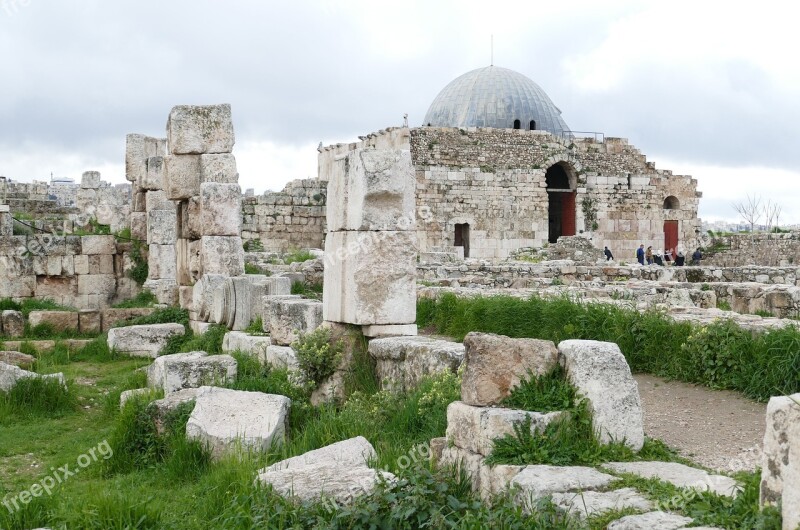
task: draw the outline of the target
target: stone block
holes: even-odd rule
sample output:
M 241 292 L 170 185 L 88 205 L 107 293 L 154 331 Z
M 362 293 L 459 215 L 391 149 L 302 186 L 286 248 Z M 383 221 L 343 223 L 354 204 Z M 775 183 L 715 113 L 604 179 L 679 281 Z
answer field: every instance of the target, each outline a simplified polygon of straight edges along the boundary
M 413 324 L 416 320 L 416 237 L 414 232 L 350 232 L 330 232 L 326 238 L 323 296 L 325 320 L 361 325 Z
M 146 169 L 146 160 L 150 157 L 166 155 L 166 140 L 149 137 L 139 134 L 128 134 L 126 138 L 126 152 L 125 156 L 126 174 L 126 179 L 131 182 L 141 182 L 145 175 Z
M 464 357 L 464 344 L 424 337 L 391 337 L 371 340 L 368 346 L 369 353 L 376 361 L 376 374 L 382 388 L 402 391 L 411 390 L 416 387 L 423 378 L 443 372 L 456 372 Z
M 197 313 L 200 320 L 204 322 L 208 320 L 212 310 L 214 293 L 224 282 L 227 276 L 220 274 L 204 274 L 194 283 L 192 296 L 193 304 L 193 311 Z
M 499 335 L 471 332 L 464 339 L 465 351 L 464 368 L 461 392 L 462 399 L 467 405 L 486 406 L 497 405 L 510 394 L 511 390 L 532 375 L 542 375 L 554 369 L 558 361 L 558 353 L 554 344 L 549 341 L 534 339 L 515 339 Z
M 190 320 L 189 323 L 190 328 L 195 335 L 201 335 L 208 331 L 212 324 L 207 322 L 204 322 L 196 320 Z
M 284 396 L 254 392 L 239 391 L 213 387 L 198 395 L 192 412 L 186 426 L 187 439 L 199 441 L 211 450 L 213 456 L 217 457 L 239 451 L 250 451 L 261 452 L 283 443 L 285 438 L 286 424 L 291 400 Z
M 270 317 L 275 310 L 275 306 L 280 300 L 301 299 L 301 295 L 292 295 L 288 294 L 286 295 L 265 295 L 262 299 L 262 311 L 261 313 L 263 326 L 262 331 L 269 333 Z
M 147 191 L 145 197 L 145 208 L 147 212 L 155 210 L 170 210 L 174 211 L 176 208 L 176 203 L 170 200 L 167 196 L 167 192 L 163 190 L 154 190 L 150 191 Z
M 195 352 L 181 353 L 158 357 L 148 369 L 148 386 L 162 389 L 166 395 L 187 388 L 196 388 L 206 385 L 222 385 L 234 381 L 237 374 L 237 361 L 229 355 L 217 355 L 209 356 L 206 352 L 196 351 Z
M 132 212 L 130 218 L 131 238 L 143 241 L 147 239 L 147 212 Z
M 162 304 L 170 306 L 176 305 L 178 300 L 178 286 L 176 280 L 167 278 L 168 279 L 149 279 L 145 281 L 142 288 L 149 290 L 154 294 L 159 304 Z
M 201 218 L 200 224 L 203 235 L 214 236 L 240 236 L 242 221 L 241 204 L 241 190 L 238 184 L 230 184 L 210 182 L 200 184 Z
M 109 301 L 114 295 L 116 291 L 116 277 L 112 274 L 87 274 L 78 276 L 78 295 L 98 295 Z
M 581 492 L 555 493 L 552 497 L 553 504 L 563 510 L 580 519 L 584 519 L 612 511 L 631 510 L 644 511 L 653 510 L 653 503 L 632 488 L 622 488 L 622 489 L 603 492 L 591 491 Z
M 328 187 L 327 209 L 328 231 L 350 230 L 383 230 L 400 231 L 413 229 L 415 221 L 415 193 L 416 181 L 409 151 L 395 150 L 359 149 L 348 154 L 345 160 L 345 171 L 343 177 L 331 180 Z
M 90 255 L 88 258 L 88 274 L 93 275 L 110 275 L 114 274 L 114 256 L 110 255 Z
M 151 395 L 155 392 L 151 389 L 147 388 L 138 388 L 140 389 L 135 389 L 123 391 L 120 395 L 120 410 L 124 409 L 126 403 L 141 396 L 146 396 Z
M 74 258 L 74 270 L 76 275 L 82 275 L 89 274 L 89 257 L 85 255 L 76 255 Z
M 79 313 L 72 311 L 31 311 L 28 316 L 29 324 L 32 328 L 44 324 L 51 326 L 56 331 L 78 331 L 79 327 Z
M 302 299 L 278 300 L 272 307 L 269 322 L 270 336 L 274 344 L 288 346 L 297 338 L 299 333 L 310 333 L 322 323 L 322 303 L 317 301 Z
M 107 343 L 109 348 L 130 356 L 157 358 L 160 351 L 171 337 L 185 334 L 185 329 L 181 324 L 173 323 L 165 324 L 141 325 L 113 328 L 108 331 Z
M 164 156 L 154 156 L 146 159 L 146 170 L 143 177 L 139 182 L 140 188 L 147 190 L 164 190 Z
M 767 406 L 766 427 L 763 444 L 762 471 L 760 490 L 760 506 L 782 504 L 783 528 L 796 528 L 800 523 L 800 484 L 796 478 L 800 473 L 800 392 L 791 396 L 775 396 L 770 399 Z
M 457 400 L 449 405 L 447 411 L 447 441 L 457 447 L 486 456 L 490 455 L 494 447 L 494 440 L 509 435 L 513 435 L 515 424 L 531 419 L 531 432 L 541 432 L 553 421 L 561 417 L 563 412 L 542 413 L 502 408 L 471 406 Z
M 78 312 L 78 328 L 81 333 L 92 334 L 98 334 L 102 332 L 102 320 L 100 311 L 88 309 L 86 310 L 82 310 Z
M 591 467 L 575 466 L 528 465 L 524 467 L 511 481 L 511 486 L 517 488 L 517 498 L 527 507 L 535 506 L 536 501 L 559 493 L 576 492 L 586 492 L 597 489 L 604 488 L 617 479 L 613 476 L 599 471 Z
M 32 367 L 36 360 L 34 356 L 15 351 L 0 351 L 0 363 L 4 363 L 22 368 L 28 368 Z
M 167 125 L 167 140 L 169 152 L 174 155 L 231 153 L 235 140 L 231 112 L 231 108 L 229 104 L 203 106 L 189 105 L 174 106 L 170 113 Z
M 196 155 L 169 155 L 164 158 L 164 184 L 168 199 L 173 200 L 182 200 L 191 198 L 193 196 L 198 196 L 200 192 L 200 157 Z
M 83 255 L 112 255 L 116 253 L 116 246 L 115 237 L 112 235 L 91 235 L 89 236 L 82 236 L 81 246 Z
M 365 337 L 373 338 L 382 337 L 412 336 L 416 336 L 418 332 L 417 324 L 401 324 L 399 325 L 368 325 L 362 326 L 362 332 Z
M 87 171 L 82 174 L 81 183 L 81 189 L 96 189 L 100 187 L 101 183 L 101 176 L 100 172 L 94 171 Z
M 148 279 L 156 280 L 163 279 L 169 279 L 175 281 L 177 274 L 177 261 L 175 245 L 167 245 L 149 244 L 148 267 Z
M 558 349 L 560 362 L 565 369 L 569 381 L 576 389 L 579 394 L 586 398 L 593 417 L 593 427 L 601 443 L 608 443 L 614 441 L 623 442 L 637 452 L 644 444 L 643 417 L 638 386 L 622 353 L 616 344 L 607 342 L 576 340 L 568 340 L 560 343 Z
M 166 423 L 170 416 L 182 405 L 196 400 L 197 396 L 208 391 L 211 387 L 205 386 L 197 388 L 188 388 L 176 391 L 168 395 L 161 399 L 156 400 L 150 403 L 147 408 L 147 413 L 153 420 L 155 424 L 157 433 L 162 434 L 165 432 Z M 147 387 L 147 392 L 153 392 L 153 389 Z
M 184 309 L 192 311 L 194 306 L 192 297 L 193 295 L 193 286 L 180 285 L 179 288 L 179 306 Z
M 152 210 L 147 212 L 147 243 L 151 245 L 174 245 L 177 239 L 177 219 L 175 210 Z
M 131 318 L 152 314 L 156 310 L 153 308 L 105 308 L 100 313 L 100 318 L 102 325 L 102 331 L 105 332 L 115 325 Z
M 227 276 L 238 276 L 244 274 L 244 254 L 241 237 L 228 236 L 202 236 L 201 243 L 202 274 L 221 274 Z
M 726 476 L 710 474 L 706 471 L 675 462 L 644 461 L 640 462 L 614 462 L 602 464 L 603 468 L 618 474 L 623 473 L 636 475 L 647 479 L 656 478 L 661 481 L 669 483 L 679 488 L 689 488 L 701 491 L 709 491 L 717 495 L 731 497 L 735 496 L 740 488 L 734 479 Z
M 233 154 L 203 154 L 200 158 L 200 172 L 201 184 L 210 182 L 236 184 L 239 176 L 237 169 L 236 160 Z
M 629 515 L 612 522 L 607 526 L 607 530 L 676 530 L 684 528 L 694 520 L 692 518 L 670 513 L 658 511 L 634 515 Z
M 0 362 L 0 391 L 7 392 L 11 390 L 21 379 L 54 379 L 58 381 L 66 388 L 66 383 L 63 373 L 59 373 L 44 375 L 40 375 L 36 373 L 24 370 L 15 365 Z

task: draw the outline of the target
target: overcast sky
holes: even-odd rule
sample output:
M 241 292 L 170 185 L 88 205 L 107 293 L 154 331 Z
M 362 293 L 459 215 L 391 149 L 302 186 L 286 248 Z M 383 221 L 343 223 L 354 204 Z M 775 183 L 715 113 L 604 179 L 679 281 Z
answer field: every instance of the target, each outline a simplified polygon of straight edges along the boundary
M 169 108 L 177 104 L 232 103 L 237 142 L 235 147 L 242 188 L 281 189 L 288 180 L 316 176 L 316 145 L 353 141 L 358 135 L 401 124 L 404 112 L 412 125 L 420 125 L 430 102 L 455 77 L 490 63 L 490 36 L 494 34 L 494 64 L 521 72 L 538 83 L 561 110 L 570 129 L 626 137 L 659 167 L 697 178 L 703 195 L 700 214 L 704 219 L 737 218 L 731 204 L 753 193 L 782 204 L 782 222 L 800 222 L 800 30 L 800 8 L 789 2 L 727 3 L 681 2 L 412 1 L 273 2 L 269 1 L 151 0 L 0 0 L 0 174 L 19 181 L 79 176 L 85 170 L 101 170 L 105 181 L 124 182 L 124 135 L 133 132 L 163 137 Z

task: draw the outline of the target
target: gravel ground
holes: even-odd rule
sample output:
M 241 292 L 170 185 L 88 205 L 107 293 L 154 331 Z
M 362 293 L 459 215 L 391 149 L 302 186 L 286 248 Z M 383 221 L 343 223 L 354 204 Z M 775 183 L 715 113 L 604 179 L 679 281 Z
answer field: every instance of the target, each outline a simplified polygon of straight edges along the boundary
M 684 456 L 705 467 L 725 472 L 745 470 L 751 471 L 760 465 L 761 448 L 766 424 L 766 404 L 752 401 L 735 392 L 711 390 L 705 387 L 674 381 L 668 381 L 652 375 L 636 374 L 644 412 L 644 428 L 647 436 L 661 440 Z

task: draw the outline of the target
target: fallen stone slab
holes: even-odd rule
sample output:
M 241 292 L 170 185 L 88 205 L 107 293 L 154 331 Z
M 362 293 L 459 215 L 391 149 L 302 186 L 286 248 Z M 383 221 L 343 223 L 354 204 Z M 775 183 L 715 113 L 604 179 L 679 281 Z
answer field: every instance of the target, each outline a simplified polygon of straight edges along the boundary
M 620 473 L 630 473 L 645 478 L 655 478 L 681 488 L 690 488 L 705 491 L 709 491 L 718 495 L 732 497 L 738 493 L 739 487 L 736 481 L 729 477 L 721 475 L 714 475 L 702 470 L 674 462 L 644 461 L 646 462 L 618 462 L 606 463 L 601 466 L 611 472 Z
M 659 511 L 655 511 L 637 515 L 630 515 L 609 523 L 606 530 L 678 530 L 693 522 L 692 518 L 670 513 Z
M 21 368 L 30 368 L 37 359 L 33 356 L 16 351 L 0 351 L 0 362 L 20 367 Z
M 160 367 L 152 369 L 154 376 L 151 384 L 150 373 L 148 371 L 148 383 L 164 390 L 165 395 L 186 388 L 196 388 L 202 386 L 227 383 L 235 380 L 237 373 L 237 362 L 231 355 L 216 355 L 210 356 L 203 352 L 189 352 L 185 354 L 176 354 L 159 357 L 153 364 L 159 363 Z
M 235 453 L 239 451 L 265 451 L 275 444 L 279 445 L 284 442 L 286 423 L 291 402 L 288 397 L 258 392 L 238 391 L 215 387 L 210 387 L 196 396 L 195 405 L 186 426 L 187 439 L 199 441 L 211 450 L 213 456 L 218 458 L 224 454 Z
M 153 363 L 146 367 L 147 379 L 148 386 L 152 388 L 162 388 L 166 375 L 166 371 L 165 367 L 166 363 L 173 362 L 179 358 L 192 359 L 208 356 L 207 352 L 201 351 L 194 351 L 175 354 L 156 358 Z
M 42 375 L 22 369 L 17 366 L 0 362 L 0 391 L 7 392 L 14 388 L 20 380 L 25 379 L 39 378 L 44 379 L 54 379 L 60 382 L 60 384 L 66 388 L 66 381 L 63 373 L 58 373 Z
M 403 391 L 415 388 L 424 377 L 444 372 L 456 372 L 464 359 L 465 349 L 464 344 L 418 336 L 376 338 L 368 343 L 368 352 L 376 361 L 376 374 L 383 389 Z
M 375 450 L 368 440 L 362 436 L 359 436 L 342 441 L 278 462 L 260 470 L 259 474 L 288 469 L 294 469 L 305 466 L 323 464 L 332 464 L 349 467 L 354 466 L 368 466 L 369 462 L 377 457 Z
M 528 378 L 530 374 L 542 375 L 552 370 L 557 364 L 558 352 L 553 342 L 534 339 L 515 339 L 500 335 L 470 332 L 464 339 L 465 350 L 464 369 L 461 391 L 462 401 L 470 405 L 479 406 L 497 405 L 524 379 Z
M 183 325 L 175 323 L 166 323 L 164 324 L 139 325 L 115 328 L 109 329 L 107 343 L 110 349 L 131 356 L 156 358 L 171 337 L 182 335 L 186 332 Z
M 571 492 L 584 492 L 605 487 L 618 478 L 589 467 L 579 466 L 573 466 L 527 465 L 510 482 L 511 487 L 518 487 L 517 496 L 528 508 L 534 506 L 537 500 L 556 494 Z
M 494 447 L 494 440 L 514 433 L 514 426 L 528 419 L 531 421 L 531 432 L 543 431 L 549 423 L 560 417 L 564 413 L 560 412 L 543 413 L 503 408 L 479 407 L 468 405 L 459 401 L 450 404 L 447 409 L 447 429 L 446 434 L 448 441 L 458 447 L 486 456 L 490 455 Z
M 461 472 L 465 473 L 470 477 L 473 491 L 478 493 L 483 500 L 488 500 L 497 495 L 505 493 L 510 487 L 512 480 L 527 466 L 505 465 L 498 465 L 490 466 L 486 464 L 483 455 L 454 446 L 445 445 L 441 450 L 439 465 L 453 467 Z
M 593 428 L 601 443 L 623 442 L 636 452 L 642 448 L 644 441 L 643 416 L 638 386 L 631 373 L 628 363 L 616 344 L 607 342 L 580 340 L 568 340 L 560 343 L 558 349 L 561 363 L 565 369 L 568 381 L 575 387 L 578 393 L 588 400 L 590 410 L 593 417 Z
M 272 310 L 269 323 L 269 331 L 273 344 L 287 346 L 296 340 L 300 333 L 309 333 L 313 331 L 323 322 L 322 315 L 322 303 L 317 301 L 304 299 L 289 299 L 287 300 L 279 300 L 271 305 Z
M 72 330 L 77 331 L 79 327 L 79 313 L 74 311 L 31 311 L 28 317 L 29 324 L 32 328 L 44 324 L 50 325 L 56 331 L 61 331 Z
M 556 493 L 551 497 L 554 505 L 582 519 L 610 511 L 629 509 L 645 511 L 653 509 L 653 503 L 631 488 L 622 489 L 605 492 L 589 491 L 562 493 Z
M 24 334 L 25 322 L 23 315 L 20 311 L 10 310 L 3 310 L 0 314 L 0 318 L 2 321 L 2 328 L 3 332 L 6 337 L 19 337 Z
M 300 370 L 299 362 L 296 353 L 293 348 L 286 346 L 269 345 L 266 349 L 263 355 L 259 357 L 260 362 L 271 366 L 274 368 L 285 369 L 296 372 Z
M 266 335 L 250 335 L 241 331 L 232 331 L 225 334 L 223 338 L 222 349 L 223 353 L 232 353 L 237 351 L 248 354 L 254 357 L 263 357 L 266 353 L 267 348 L 271 345 L 271 338 Z
M 147 411 L 154 422 L 158 433 L 163 435 L 170 417 L 178 408 L 187 403 L 194 402 L 198 395 L 213 387 L 205 386 L 197 388 L 187 388 L 176 391 L 168 395 L 161 399 L 155 400 L 148 405 Z
M 348 467 L 340 465 L 325 463 L 319 463 L 310 465 L 270 472 L 259 476 L 260 482 L 265 485 L 270 485 L 275 492 L 283 497 L 295 499 L 302 502 L 308 502 L 321 499 L 331 499 L 340 505 L 346 505 L 351 503 L 359 497 L 372 493 L 380 482 L 392 482 L 397 479 L 393 474 L 363 466 L 356 466 Z

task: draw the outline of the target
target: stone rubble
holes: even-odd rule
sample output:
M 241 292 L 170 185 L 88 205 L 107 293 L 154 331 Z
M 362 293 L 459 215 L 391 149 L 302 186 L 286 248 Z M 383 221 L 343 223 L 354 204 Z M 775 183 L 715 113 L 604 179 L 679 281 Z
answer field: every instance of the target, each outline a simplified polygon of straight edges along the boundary
M 108 331 L 107 342 L 109 349 L 126 355 L 156 358 L 171 337 L 182 335 L 186 332 L 183 325 L 175 323 L 165 323 L 163 324 L 139 325 L 113 328 Z

